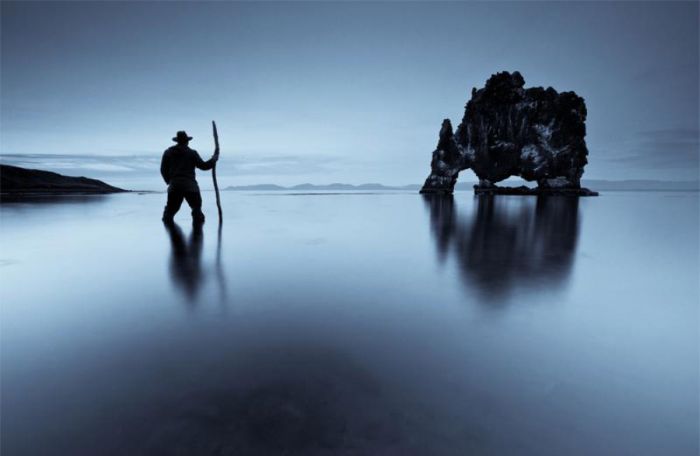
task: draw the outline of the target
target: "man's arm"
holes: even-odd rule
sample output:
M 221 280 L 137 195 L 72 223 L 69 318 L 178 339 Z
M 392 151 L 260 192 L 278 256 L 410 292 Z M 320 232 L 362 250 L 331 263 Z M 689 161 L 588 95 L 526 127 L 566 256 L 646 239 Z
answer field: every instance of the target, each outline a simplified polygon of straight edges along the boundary
M 168 155 L 167 151 L 163 153 L 163 154 L 161 162 L 161 166 L 160 171 L 163 178 L 166 184 L 169 184 L 170 178 L 169 153 Z
M 195 156 L 195 163 L 196 167 L 202 170 L 208 170 L 212 169 L 218 160 L 219 156 L 219 151 L 217 147 L 212 158 L 207 161 L 203 161 L 199 154 L 195 151 L 193 151 Z

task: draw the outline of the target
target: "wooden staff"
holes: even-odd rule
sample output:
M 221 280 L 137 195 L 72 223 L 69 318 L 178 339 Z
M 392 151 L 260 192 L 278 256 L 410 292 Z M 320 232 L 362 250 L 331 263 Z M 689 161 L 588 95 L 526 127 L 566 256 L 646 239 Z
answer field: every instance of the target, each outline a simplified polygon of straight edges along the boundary
M 219 222 L 220 226 L 222 223 L 222 209 L 221 207 L 219 190 L 216 175 L 216 162 L 212 169 L 212 175 L 213 181 L 216 197 L 216 201 L 218 210 Z M 215 145 L 215 153 L 218 158 L 219 150 L 219 144 L 217 128 L 215 122 L 216 121 L 212 121 L 213 133 Z

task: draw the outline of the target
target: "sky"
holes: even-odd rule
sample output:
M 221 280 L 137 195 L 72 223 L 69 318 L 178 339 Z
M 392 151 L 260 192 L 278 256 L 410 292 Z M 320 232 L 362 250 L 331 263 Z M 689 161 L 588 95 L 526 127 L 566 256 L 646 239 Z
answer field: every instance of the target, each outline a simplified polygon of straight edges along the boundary
M 214 151 L 210 120 L 217 120 L 221 142 L 220 179 L 222 186 L 273 183 L 280 185 L 377 182 L 390 185 L 419 184 L 426 178 L 442 119 L 449 118 L 458 125 L 473 87 L 481 87 L 492 73 L 520 70 L 528 86 L 551 86 L 560 91 L 574 91 L 585 99 L 588 108 L 587 141 L 590 153 L 584 179 L 640 179 L 693 180 L 698 178 L 698 3 L 610 2 L 523 2 L 467 3 L 418 2 L 348 3 L 50 2 L 1 2 L 0 161 L 102 179 L 112 183 L 153 190 L 163 187 L 158 172 L 160 157 L 177 130 L 185 129 L 194 139 L 190 145 L 206 158 Z M 460 180 L 474 180 L 469 171 Z

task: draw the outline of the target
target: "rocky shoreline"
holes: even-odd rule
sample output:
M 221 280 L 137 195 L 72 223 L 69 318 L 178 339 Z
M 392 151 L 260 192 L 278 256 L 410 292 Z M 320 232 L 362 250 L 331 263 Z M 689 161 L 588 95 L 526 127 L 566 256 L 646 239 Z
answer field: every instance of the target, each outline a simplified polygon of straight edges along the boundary
M 129 191 L 105 183 L 100 180 L 82 177 L 65 176 L 57 173 L 8 165 L 0 165 L 0 194 L 4 196 L 11 196 L 15 197 L 25 195 L 29 196 L 42 195 L 77 195 L 100 194 L 120 193 Z

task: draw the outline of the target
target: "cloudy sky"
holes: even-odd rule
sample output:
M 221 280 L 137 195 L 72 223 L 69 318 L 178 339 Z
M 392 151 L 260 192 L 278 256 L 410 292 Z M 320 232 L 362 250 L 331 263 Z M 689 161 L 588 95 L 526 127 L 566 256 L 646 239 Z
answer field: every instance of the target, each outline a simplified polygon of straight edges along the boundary
M 558 90 L 573 90 L 585 98 L 589 111 L 587 140 L 591 157 L 584 178 L 689 180 L 698 178 L 698 3 L 574 3 L 554 2 L 482 3 L 400 2 L 378 3 L 193 3 L 83 2 L 17 3 L 1 2 L 1 113 L 0 136 L 3 162 L 103 178 L 118 184 L 130 181 L 142 188 L 159 188 L 158 163 L 176 130 L 185 129 L 195 138 L 191 146 L 207 157 L 213 148 L 210 121 L 216 118 L 222 143 L 221 171 L 223 184 L 366 182 L 397 184 L 422 183 L 428 172 L 430 158 L 442 119 L 448 117 L 458 124 L 472 87 L 480 87 L 493 72 L 519 69 L 529 86 L 552 86 Z

